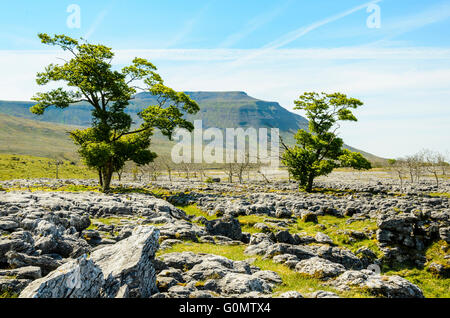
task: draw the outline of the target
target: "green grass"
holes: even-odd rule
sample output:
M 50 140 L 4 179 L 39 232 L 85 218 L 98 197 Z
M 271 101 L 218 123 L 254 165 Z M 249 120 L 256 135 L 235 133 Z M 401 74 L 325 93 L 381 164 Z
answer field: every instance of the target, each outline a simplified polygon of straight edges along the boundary
M 430 196 L 435 197 L 446 197 L 450 198 L 450 193 L 446 192 L 442 193 L 429 193 Z
M 6 191 L 15 191 L 26 190 L 32 192 L 40 191 L 45 192 L 100 192 L 100 188 L 96 186 L 75 185 L 55 186 L 45 186 L 37 185 L 33 186 L 34 185 L 25 188 L 23 187 L 15 187 L 6 189 Z
M 20 296 L 16 293 L 14 293 L 10 291 L 5 291 L 2 293 L 0 293 L 0 299 L 14 298 L 18 298 Z
M 182 206 L 178 206 L 176 207 L 186 212 L 187 215 L 192 215 L 196 217 L 197 217 L 201 216 L 206 218 L 208 220 L 212 220 L 217 218 L 216 216 L 212 216 L 207 213 L 199 208 L 196 204 L 192 204 L 194 205 Z
M 410 268 L 412 269 L 398 269 L 384 269 L 383 273 L 387 275 L 397 275 L 402 277 L 406 279 L 420 288 L 426 298 L 450 298 L 450 279 L 444 279 L 436 277 L 425 269 Z
M 277 272 L 283 280 L 283 284 L 274 289 L 274 296 L 287 291 L 294 290 L 299 292 L 304 295 L 318 290 L 322 290 L 334 292 L 343 297 L 375 297 L 362 289 L 353 289 L 349 291 L 339 291 L 331 287 L 324 284 L 321 280 L 303 275 L 292 270 L 284 265 L 275 263 L 271 260 L 264 259 L 260 256 L 249 256 L 244 253 L 246 246 L 239 245 L 235 246 L 219 246 L 215 244 L 186 242 L 182 244 L 174 245 L 171 249 L 163 251 L 159 251 L 158 255 L 175 252 L 184 252 L 188 251 L 196 253 L 204 253 L 224 256 L 232 260 L 239 261 L 250 259 L 254 259 L 253 265 L 257 266 L 262 270 L 269 270 Z M 417 285 L 423 292 L 425 297 L 430 298 L 450 298 L 450 279 L 446 279 L 438 278 L 425 269 L 409 268 L 391 268 L 383 267 L 383 274 L 388 275 L 398 275 Z M 441 248 L 446 243 L 441 241 L 435 243 L 429 247 L 426 253 L 428 263 L 435 262 L 445 262 L 444 256 L 448 253 Z M 352 228 L 358 228 L 360 225 L 355 224 Z
M 371 238 L 360 240 L 351 240 L 349 233 L 351 231 L 359 231 L 367 233 L 369 231 L 375 231 L 377 228 L 376 222 L 372 220 L 358 221 L 349 224 L 345 223 L 351 218 L 347 217 L 340 218 L 333 216 L 325 215 L 323 216 L 318 216 L 318 224 L 310 222 L 305 222 L 298 218 L 295 224 L 288 224 L 288 229 L 291 234 L 302 233 L 314 236 L 319 232 L 321 232 L 327 235 L 332 239 L 334 243 L 347 248 L 353 252 L 362 247 L 366 247 L 372 250 L 377 256 L 381 256 L 382 254 L 378 247 L 376 239 Z M 242 226 L 242 230 L 246 232 L 253 233 L 261 232 L 260 230 L 253 227 L 256 223 L 264 223 L 269 220 L 277 220 L 279 219 L 256 215 L 251 215 L 247 216 L 239 216 L 238 218 Z M 273 229 L 280 230 L 282 229 L 271 224 L 267 224 Z
M 323 216 L 318 216 L 318 224 L 310 222 L 305 222 L 298 218 L 295 224 L 288 224 L 288 229 L 291 234 L 302 233 L 314 236 L 319 232 L 321 232 L 327 235 L 332 239 L 334 243 L 347 248 L 353 252 L 362 247 L 366 247 L 372 250 L 379 258 L 382 254 L 375 239 L 371 237 L 367 239 L 357 240 L 351 239 L 350 235 L 350 231 L 359 231 L 367 234 L 370 231 L 375 231 L 377 228 L 376 221 L 372 220 L 356 221 L 349 224 L 345 223 L 351 218 L 347 217 L 340 218 L 333 216 L 325 215 Z M 241 224 L 242 231 L 252 233 L 258 233 L 262 231 L 253 227 L 257 223 L 266 223 L 273 231 L 282 230 L 283 229 L 266 221 L 273 220 L 280 220 L 275 218 L 258 215 L 250 215 L 246 216 L 239 216 L 238 219 Z
M 449 261 L 444 258 L 449 255 L 450 248 L 450 244 L 446 243 L 447 242 L 440 240 L 442 241 L 435 242 L 427 248 L 425 255 L 426 259 L 427 259 L 428 263 L 435 262 L 443 265 L 447 265 Z
M 27 190 L 33 192 L 37 191 L 52 192 L 61 192 L 59 191 L 68 192 L 101 192 L 101 188 L 99 186 L 81 185 L 66 185 L 62 186 L 56 185 L 57 186 L 43 185 L 37 185 L 31 186 L 25 188 L 21 187 L 15 187 L 2 190 L 7 191 L 12 191 Z M 157 188 L 153 188 L 131 187 L 127 188 L 119 186 L 120 187 L 111 187 L 109 193 L 119 194 L 123 194 L 136 193 L 145 194 L 154 196 L 158 198 L 166 198 L 172 194 L 171 192 L 165 189 Z
M 129 218 L 112 217 L 108 217 L 106 218 L 95 218 L 91 219 L 91 223 L 92 222 L 91 226 L 96 223 L 100 223 L 106 225 L 120 225 L 122 222 L 122 220 L 128 220 Z
M 432 263 L 436 263 L 448 266 L 448 260 L 444 258 L 447 255 L 450 248 L 449 244 L 443 241 L 438 241 L 430 245 L 425 252 L 425 256 L 427 260 L 425 267 L 421 269 L 412 267 L 405 265 L 397 265 L 392 267 L 384 266 L 382 269 L 383 273 L 389 275 L 398 275 L 417 285 L 422 291 L 426 298 L 450 298 L 450 278 L 440 278 L 428 270 L 428 266 Z
M 318 216 L 318 224 L 310 222 L 303 222 L 300 218 L 295 225 L 290 226 L 289 231 L 292 233 L 305 233 L 314 236 L 319 232 L 321 232 L 329 236 L 335 244 L 345 247 L 354 252 L 362 247 L 366 247 L 372 250 L 377 256 L 381 256 L 382 254 L 378 247 L 377 242 L 374 238 L 370 237 L 367 239 L 357 240 L 351 239 L 349 231 L 359 231 L 367 234 L 370 231 L 375 231 L 377 228 L 376 222 L 372 220 L 357 221 L 349 224 L 346 223 L 351 217 L 344 217 L 340 218 L 328 215 Z
M 56 171 L 55 160 L 47 158 L 22 155 L 10 155 L 0 154 L 0 180 L 22 179 L 45 178 L 56 178 Z M 83 165 L 75 163 L 71 161 L 65 160 L 62 165 L 59 166 L 59 178 L 64 179 L 89 179 L 96 178 L 97 174 Z
M 329 286 L 327 286 L 321 281 L 317 279 L 305 276 L 295 272 L 284 265 L 275 263 L 271 260 L 264 260 L 259 256 L 249 256 L 244 254 L 245 246 L 240 245 L 236 246 L 221 246 L 212 244 L 187 242 L 182 244 L 174 245 L 171 249 L 157 252 L 158 256 L 169 253 L 178 252 L 185 252 L 204 253 L 224 256 L 235 261 L 241 261 L 249 259 L 255 259 L 253 264 L 263 270 L 269 270 L 277 272 L 283 280 L 283 284 L 275 288 L 274 291 L 275 296 L 284 292 L 294 290 L 299 292 L 304 295 L 318 290 L 322 290 L 334 292 L 343 297 L 366 297 L 370 296 L 362 291 L 355 290 L 348 292 L 340 292 Z
M 265 223 L 266 221 L 275 220 L 280 220 L 275 218 L 265 216 L 257 215 L 246 215 L 244 216 L 239 216 L 238 219 L 241 225 L 241 227 L 243 232 L 247 232 L 252 234 L 261 232 L 261 230 L 259 229 L 254 228 L 253 226 L 258 223 Z M 277 227 L 271 224 L 267 225 L 272 229 L 278 229 Z

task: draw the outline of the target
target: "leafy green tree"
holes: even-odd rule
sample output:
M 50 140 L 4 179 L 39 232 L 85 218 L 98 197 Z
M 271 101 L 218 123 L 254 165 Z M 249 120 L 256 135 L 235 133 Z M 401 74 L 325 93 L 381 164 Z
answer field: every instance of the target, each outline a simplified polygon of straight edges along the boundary
M 37 73 L 37 83 L 42 86 L 52 82 L 63 82 L 64 86 L 45 92 L 37 93 L 32 99 L 38 103 L 31 108 L 31 112 L 41 115 L 51 106 L 62 109 L 81 102 L 86 103 L 92 107 L 92 124 L 90 128 L 71 131 L 70 136 L 79 147 L 79 154 L 88 166 L 97 170 L 99 175 L 99 182 L 104 192 L 109 190 L 113 173 L 121 170 L 126 161 L 132 161 L 139 165 L 149 164 L 157 157 L 149 148 L 154 129 L 157 128 L 170 139 L 175 128 L 183 128 L 193 131 L 193 124 L 184 118 L 185 113 L 193 114 L 199 111 L 199 105 L 184 93 L 175 91 L 165 85 L 155 66 L 145 59 L 135 58 L 130 65 L 116 71 L 111 64 L 114 54 L 111 49 L 103 45 L 94 45 L 62 35 L 50 36 L 46 34 L 38 34 L 43 44 L 59 47 L 70 54 L 71 59 L 66 61 L 61 65 L 51 64 L 41 73 Z M 148 91 L 157 98 L 158 104 L 149 106 L 138 114 L 143 121 L 140 127 L 134 127 L 130 115 L 125 112 L 130 100 L 138 90 Z
M 292 147 L 288 147 L 283 143 L 285 150 L 282 156 L 282 162 L 287 166 L 289 171 L 293 178 L 299 181 L 301 187 L 307 191 L 312 192 L 313 182 L 316 177 L 329 174 L 337 167 L 351 167 L 359 170 L 371 168 L 371 164 L 360 153 L 352 152 L 343 148 L 343 140 L 336 135 L 336 132 L 339 127 L 337 121 L 358 121 L 351 111 L 364 104 L 360 101 L 353 98 L 349 98 L 345 95 L 340 93 L 331 94 L 310 92 L 301 96 L 296 100 L 294 109 L 304 110 L 309 121 L 309 132 L 302 129 L 297 132 L 294 136 L 297 144 Z

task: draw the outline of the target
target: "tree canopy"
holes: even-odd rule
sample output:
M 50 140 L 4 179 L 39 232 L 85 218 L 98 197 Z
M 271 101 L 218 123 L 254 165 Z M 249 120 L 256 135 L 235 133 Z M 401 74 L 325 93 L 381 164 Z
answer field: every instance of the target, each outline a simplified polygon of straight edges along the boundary
M 41 116 L 51 106 L 63 109 L 80 102 L 88 103 L 92 108 L 92 127 L 73 131 L 69 135 L 79 147 L 79 154 L 87 165 L 98 170 L 100 184 L 105 192 L 109 190 L 112 174 L 122 169 L 126 161 L 130 160 L 139 165 L 147 164 L 156 158 L 156 154 L 149 149 L 154 129 L 158 128 L 166 137 L 171 138 L 173 132 L 177 127 L 193 130 L 193 124 L 184 118 L 185 113 L 194 114 L 199 111 L 199 105 L 183 92 L 177 92 L 165 85 L 155 66 L 146 59 L 135 58 L 130 65 L 118 70 L 114 69 L 112 63 L 114 56 L 112 49 L 100 44 L 90 44 L 82 39 L 78 41 L 65 35 L 56 35 L 52 37 L 46 34 L 39 34 L 42 44 L 59 47 L 70 54 L 70 60 L 63 60 L 64 64 L 51 64 L 46 67 L 45 71 L 37 74 L 37 84 L 46 85 L 52 82 L 63 83 L 65 87 L 59 87 L 46 92 L 39 92 L 32 99 L 38 103 L 29 110 Z M 130 115 L 125 112 L 129 102 L 138 91 L 147 91 L 157 97 L 157 105 L 150 105 L 138 114 L 143 121 L 139 127 L 135 127 Z
M 371 169 L 371 164 L 359 153 L 350 151 L 343 148 L 344 141 L 336 135 L 337 129 L 339 128 L 338 121 L 357 121 L 351 110 L 363 105 L 362 102 L 354 98 L 348 98 L 345 94 L 339 93 L 328 94 L 324 93 L 309 92 L 302 95 L 296 100 L 294 109 L 304 110 L 309 121 L 309 131 L 301 129 L 294 136 L 297 145 L 289 147 L 284 144 L 285 151 L 282 157 L 282 162 L 288 167 L 289 171 L 293 178 L 299 181 L 301 187 L 308 191 L 312 191 L 313 182 L 316 177 L 329 174 L 337 167 L 351 167 L 357 169 Z

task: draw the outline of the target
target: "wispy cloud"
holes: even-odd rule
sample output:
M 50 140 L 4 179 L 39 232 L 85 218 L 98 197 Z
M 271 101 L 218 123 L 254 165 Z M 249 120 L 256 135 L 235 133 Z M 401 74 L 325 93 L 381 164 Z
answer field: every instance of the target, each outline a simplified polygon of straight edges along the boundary
M 205 5 L 191 18 L 186 21 L 185 22 L 182 28 L 179 33 L 175 35 L 175 37 L 170 40 L 165 46 L 165 48 L 170 48 L 174 47 L 179 44 L 193 31 L 195 27 L 201 19 L 204 14 L 215 1 L 210 1 Z
M 357 47 L 326 48 L 308 49 L 277 49 L 269 51 L 263 55 L 258 55 L 251 61 L 254 63 L 264 63 L 275 61 L 281 63 L 298 60 L 376 60 L 380 61 L 387 60 L 450 60 L 450 48 L 430 47 L 400 47 L 392 48 L 376 47 L 372 48 L 363 46 Z M 257 53 L 260 49 L 150 49 L 148 50 L 142 49 L 140 50 L 119 50 L 115 51 L 116 55 L 115 61 L 119 64 L 126 63 L 135 56 L 142 56 L 151 60 L 168 61 L 195 62 L 230 62 L 244 58 L 251 54 Z
M 83 38 L 87 40 L 95 33 L 98 28 L 103 22 L 105 18 L 108 14 L 116 2 L 116 0 L 109 2 L 108 6 L 99 12 L 94 21 L 86 33 Z
M 323 26 L 341 19 L 363 9 L 365 9 L 371 4 L 375 4 L 381 2 L 381 0 L 374 0 L 340 13 L 322 20 L 316 22 L 310 25 L 303 27 L 297 29 L 293 31 L 288 33 L 281 37 L 265 45 L 262 49 L 274 49 L 282 47 L 319 28 Z
M 450 18 L 450 2 L 446 1 L 430 7 L 418 13 L 406 16 L 396 18 L 389 21 L 383 22 L 382 32 L 387 35 L 382 39 L 370 44 L 373 45 L 378 45 L 387 42 L 396 37 L 436 23 L 444 21 Z
M 252 19 L 244 26 L 237 32 L 230 35 L 222 42 L 220 43 L 218 47 L 223 48 L 228 48 L 239 42 L 263 26 L 272 21 L 287 9 L 292 2 L 292 0 L 289 0 L 275 8 L 272 8 L 262 14 L 257 16 Z
M 301 27 L 284 35 L 277 39 L 266 44 L 262 48 L 247 56 L 241 59 L 235 61 L 228 67 L 234 68 L 243 64 L 259 55 L 267 53 L 268 51 L 280 48 L 290 43 L 323 26 L 341 19 L 354 13 L 360 10 L 365 9 L 371 4 L 375 4 L 380 2 L 383 0 L 374 0 L 355 7 L 340 13 L 321 20 L 307 26 Z

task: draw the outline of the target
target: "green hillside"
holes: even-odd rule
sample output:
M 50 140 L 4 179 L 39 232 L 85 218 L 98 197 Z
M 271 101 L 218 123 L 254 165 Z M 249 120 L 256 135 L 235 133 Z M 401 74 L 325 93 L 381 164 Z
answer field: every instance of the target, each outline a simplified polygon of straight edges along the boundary
M 0 113 L 0 154 L 26 155 L 79 162 L 79 158 L 76 152 L 77 149 L 68 135 L 69 131 L 80 128 L 80 126 L 72 126 L 40 121 L 18 117 L 6 115 Z M 156 132 L 152 144 L 152 148 L 158 153 L 170 153 L 171 145 L 167 138 Z
M 60 159 L 77 160 L 76 151 L 76 147 L 70 139 L 67 132 L 77 127 L 44 122 L 6 115 L 0 114 L 0 153 L 22 155 L 32 155 L 49 158 Z
M 74 156 L 75 149 L 65 132 L 74 128 L 63 125 L 89 126 L 91 118 L 91 106 L 82 103 L 74 105 L 66 109 L 49 108 L 43 116 L 37 116 L 29 112 L 29 108 L 35 103 L 29 102 L 0 101 L 0 115 L 1 121 L 0 152 L 23 154 L 51 157 L 57 156 L 61 157 Z M 203 119 L 203 128 L 215 127 L 223 129 L 240 127 L 245 128 L 251 127 L 258 128 L 280 128 L 280 134 L 286 143 L 291 145 L 294 141 L 293 134 L 300 128 L 307 129 L 308 121 L 303 117 L 288 111 L 277 103 L 264 101 L 249 96 L 244 92 L 185 92 L 200 105 L 200 112 L 195 115 L 187 115 L 189 120 Z M 156 104 L 156 98 L 149 93 L 139 93 L 131 100 L 127 111 L 132 117 L 135 123 L 139 125 L 138 113 L 147 106 Z M 155 151 L 169 152 L 171 145 L 166 138 L 156 133 L 152 144 Z M 358 150 L 370 160 L 377 161 L 381 159 L 371 154 Z M 16 119 L 7 116 L 20 117 Z M 350 150 L 357 150 L 347 146 Z
M 193 99 L 199 103 L 201 109 L 200 112 L 193 116 L 188 116 L 189 120 L 202 119 L 205 128 L 214 127 L 220 128 L 249 127 L 259 128 L 262 127 L 271 127 L 280 128 L 281 131 L 285 132 L 289 131 L 294 132 L 300 127 L 305 128 L 307 125 L 307 120 L 300 116 L 288 111 L 275 102 L 268 102 L 256 99 L 243 92 L 185 92 Z M 80 103 L 63 110 L 54 108 L 49 108 L 43 116 L 37 116 L 29 112 L 29 108 L 35 103 L 27 102 L 0 101 L 0 113 L 30 119 L 69 125 L 90 126 L 91 110 L 90 106 Z M 136 95 L 134 99 L 130 101 L 130 105 L 126 111 L 132 116 L 136 123 L 139 123 L 138 112 L 150 105 L 156 105 L 156 99 L 150 93 L 141 93 Z

